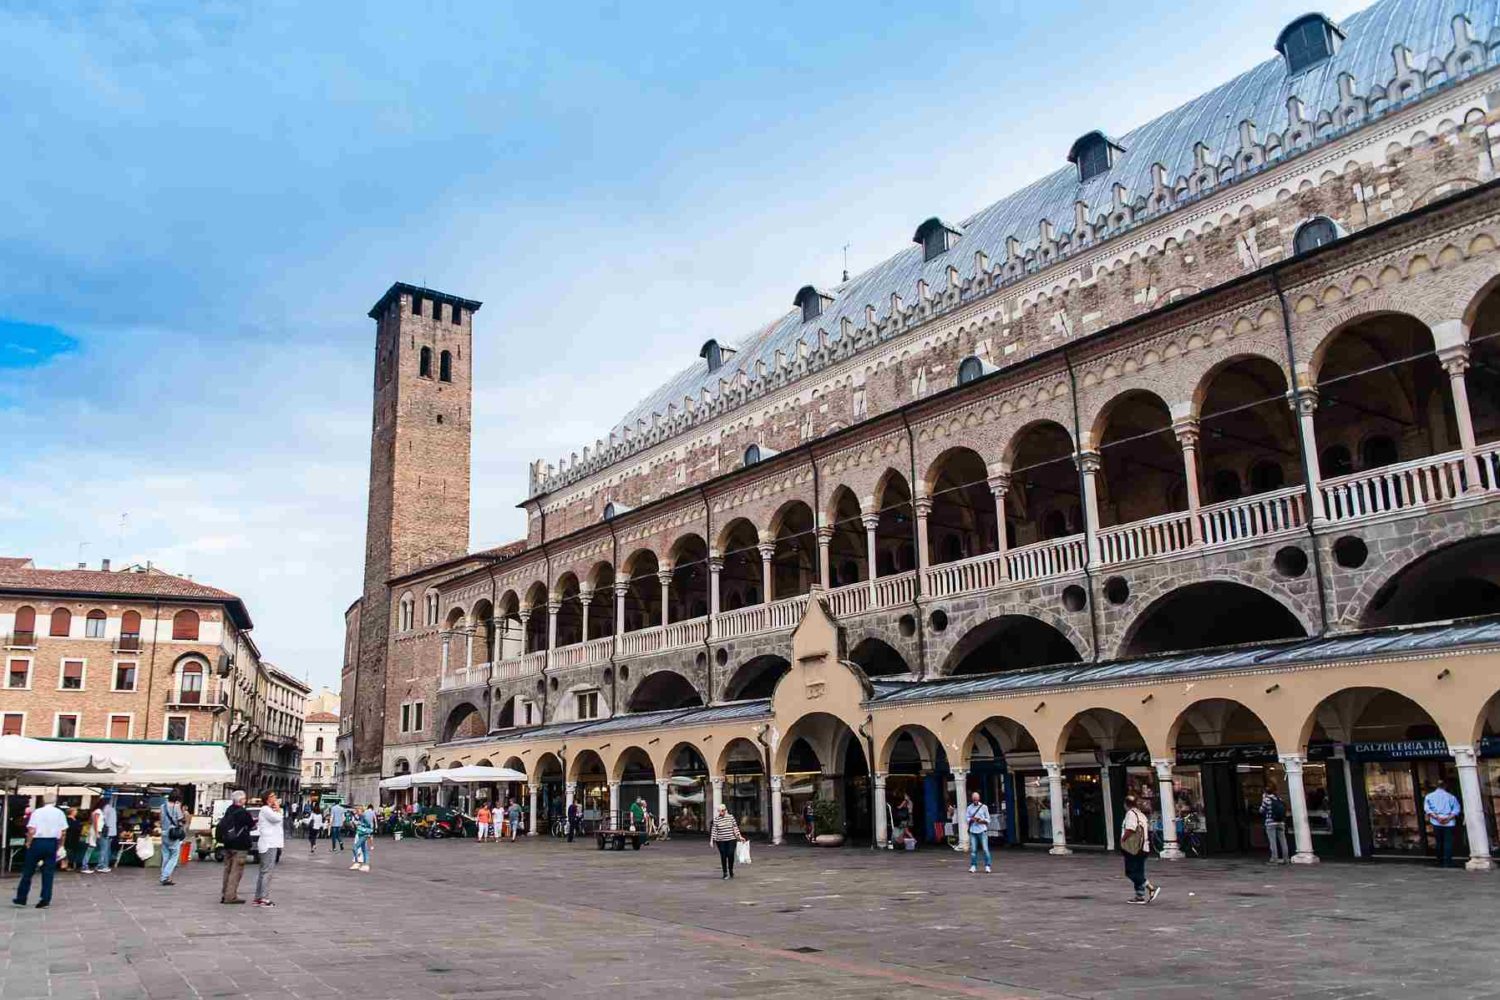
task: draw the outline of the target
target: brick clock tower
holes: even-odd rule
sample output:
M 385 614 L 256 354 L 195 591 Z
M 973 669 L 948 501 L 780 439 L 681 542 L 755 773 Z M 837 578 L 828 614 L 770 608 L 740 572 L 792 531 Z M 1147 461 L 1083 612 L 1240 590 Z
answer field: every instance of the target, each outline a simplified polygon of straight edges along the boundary
M 421 566 L 467 554 L 469 542 L 472 387 L 472 321 L 479 302 L 398 282 L 369 310 L 376 327 L 372 430 L 363 595 L 347 614 L 345 668 L 341 736 L 350 764 L 346 788 L 359 802 L 374 801 L 382 763 L 387 653 L 395 606 L 387 581 Z

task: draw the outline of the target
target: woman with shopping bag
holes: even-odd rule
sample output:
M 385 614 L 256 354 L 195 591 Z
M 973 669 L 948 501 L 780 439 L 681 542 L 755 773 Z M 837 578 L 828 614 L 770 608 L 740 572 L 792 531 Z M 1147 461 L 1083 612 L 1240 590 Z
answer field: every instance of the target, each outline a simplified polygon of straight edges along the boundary
M 735 819 L 721 803 L 718 808 L 711 827 L 711 840 L 718 849 L 721 861 L 722 879 L 733 879 L 738 846 L 744 844 L 747 857 L 748 855 L 748 843 L 741 832 Z

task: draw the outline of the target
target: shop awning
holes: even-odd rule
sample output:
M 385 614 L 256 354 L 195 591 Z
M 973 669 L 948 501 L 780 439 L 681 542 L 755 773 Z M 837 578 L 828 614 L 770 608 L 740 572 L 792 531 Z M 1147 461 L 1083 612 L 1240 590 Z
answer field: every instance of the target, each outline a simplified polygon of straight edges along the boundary
M 0 774 L 8 776 L 40 770 L 65 771 L 92 776 L 121 770 L 125 765 L 118 754 L 75 742 L 62 742 L 30 738 L 18 735 L 0 735 Z
M 412 775 L 399 775 L 393 777 L 382 779 L 378 786 L 381 790 L 398 791 L 406 790 L 412 787 Z
M 473 784 L 523 782 L 527 780 L 525 774 L 510 768 L 481 765 L 469 765 L 440 771 L 444 784 Z
M 223 744 L 168 741 L 101 741 L 71 740 L 58 742 L 57 746 L 86 751 L 125 764 L 124 770 L 115 773 L 95 774 L 67 769 L 39 769 L 22 774 L 21 783 L 39 785 L 120 786 L 173 785 L 233 783 L 237 774 L 230 764 Z

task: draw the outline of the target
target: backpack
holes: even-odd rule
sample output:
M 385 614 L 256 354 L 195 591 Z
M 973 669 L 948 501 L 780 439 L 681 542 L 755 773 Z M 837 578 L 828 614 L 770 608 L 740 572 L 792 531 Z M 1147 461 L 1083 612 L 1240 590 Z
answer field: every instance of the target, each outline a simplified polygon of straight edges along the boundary
M 1269 817 L 1272 822 L 1284 822 L 1286 817 L 1286 806 L 1279 796 L 1274 796 L 1270 802 Z

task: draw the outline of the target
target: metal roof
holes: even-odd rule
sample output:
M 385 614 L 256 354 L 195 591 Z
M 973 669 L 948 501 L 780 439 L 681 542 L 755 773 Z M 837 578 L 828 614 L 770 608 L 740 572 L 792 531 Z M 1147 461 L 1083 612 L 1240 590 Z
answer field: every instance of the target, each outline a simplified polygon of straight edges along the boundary
M 1205 143 L 1212 163 L 1239 153 L 1239 123 L 1253 121 L 1261 141 L 1289 127 L 1288 99 L 1299 98 L 1309 119 L 1340 107 L 1339 76 L 1351 74 L 1356 94 L 1387 84 L 1397 75 L 1392 49 L 1404 44 L 1419 74 L 1434 57 L 1440 59 L 1453 49 L 1452 21 L 1458 14 L 1467 17 L 1475 40 L 1500 40 L 1500 4 L 1495 0 L 1384 0 L 1339 23 L 1345 39 L 1334 56 L 1292 77 L 1279 54 L 1195 99 L 1123 134 L 1103 130 L 1120 146 L 1111 169 L 1081 184 L 1063 149 L 1057 151 L 1058 170 L 974 214 L 959 225 L 962 232 L 948 251 L 924 263 L 922 247 L 910 246 L 831 291 L 833 299 L 818 318 L 804 324 L 800 310 L 791 311 L 747 337 L 734 339 L 743 348 L 713 373 L 700 360 L 684 368 L 630 410 L 611 431 L 616 434 L 674 406 L 680 411 L 685 400 L 718 395 L 720 379 L 732 380 L 740 373 L 754 380 L 758 361 L 774 371 L 777 350 L 794 361 L 800 344 L 817 349 L 819 326 L 836 342 L 846 318 L 858 329 L 866 326 L 865 306 L 872 305 L 878 321 L 890 317 L 892 293 L 914 303 L 919 279 L 938 291 L 946 287 L 948 267 L 956 268 L 961 282 L 976 276 L 976 250 L 1003 264 L 1011 237 L 1027 249 L 1038 245 L 1040 220 L 1050 220 L 1059 238 L 1075 229 L 1075 202 L 1086 202 L 1091 220 L 1112 210 L 1114 185 L 1123 185 L 1132 201 L 1153 193 L 1152 166 L 1164 165 L 1169 185 L 1195 172 L 1194 145 Z M 693 331 L 683 341 L 698 345 L 720 336 L 712 331 Z M 1266 26 L 1265 50 L 1273 53 L 1273 25 Z M 1486 49 L 1485 67 L 1495 64 L 1497 51 Z
M 710 723 L 770 716 L 770 699 L 757 699 L 722 704 L 710 707 L 683 708 L 640 713 L 628 713 L 601 720 L 568 722 L 513 730 L 487 737 L 483 741 L 518 739 L 534 740 L 586 735 L 590 736 L 619 731 L 631 731 L 665 726 L 686 727 Z
M 1352 660 L 1397 654 L 1417 654 L 1457 648 L 1500 644 L 1500 617 L 1396 628 L 1268 644 L 1259 644 L 1098 663 L 1076 663 L 976 676 L 916 682 L 874 681 L 873 703 L 883 705 L 997 693 L 1008 693 L 1070 685 L 1152 679 L 1262 667 Z

